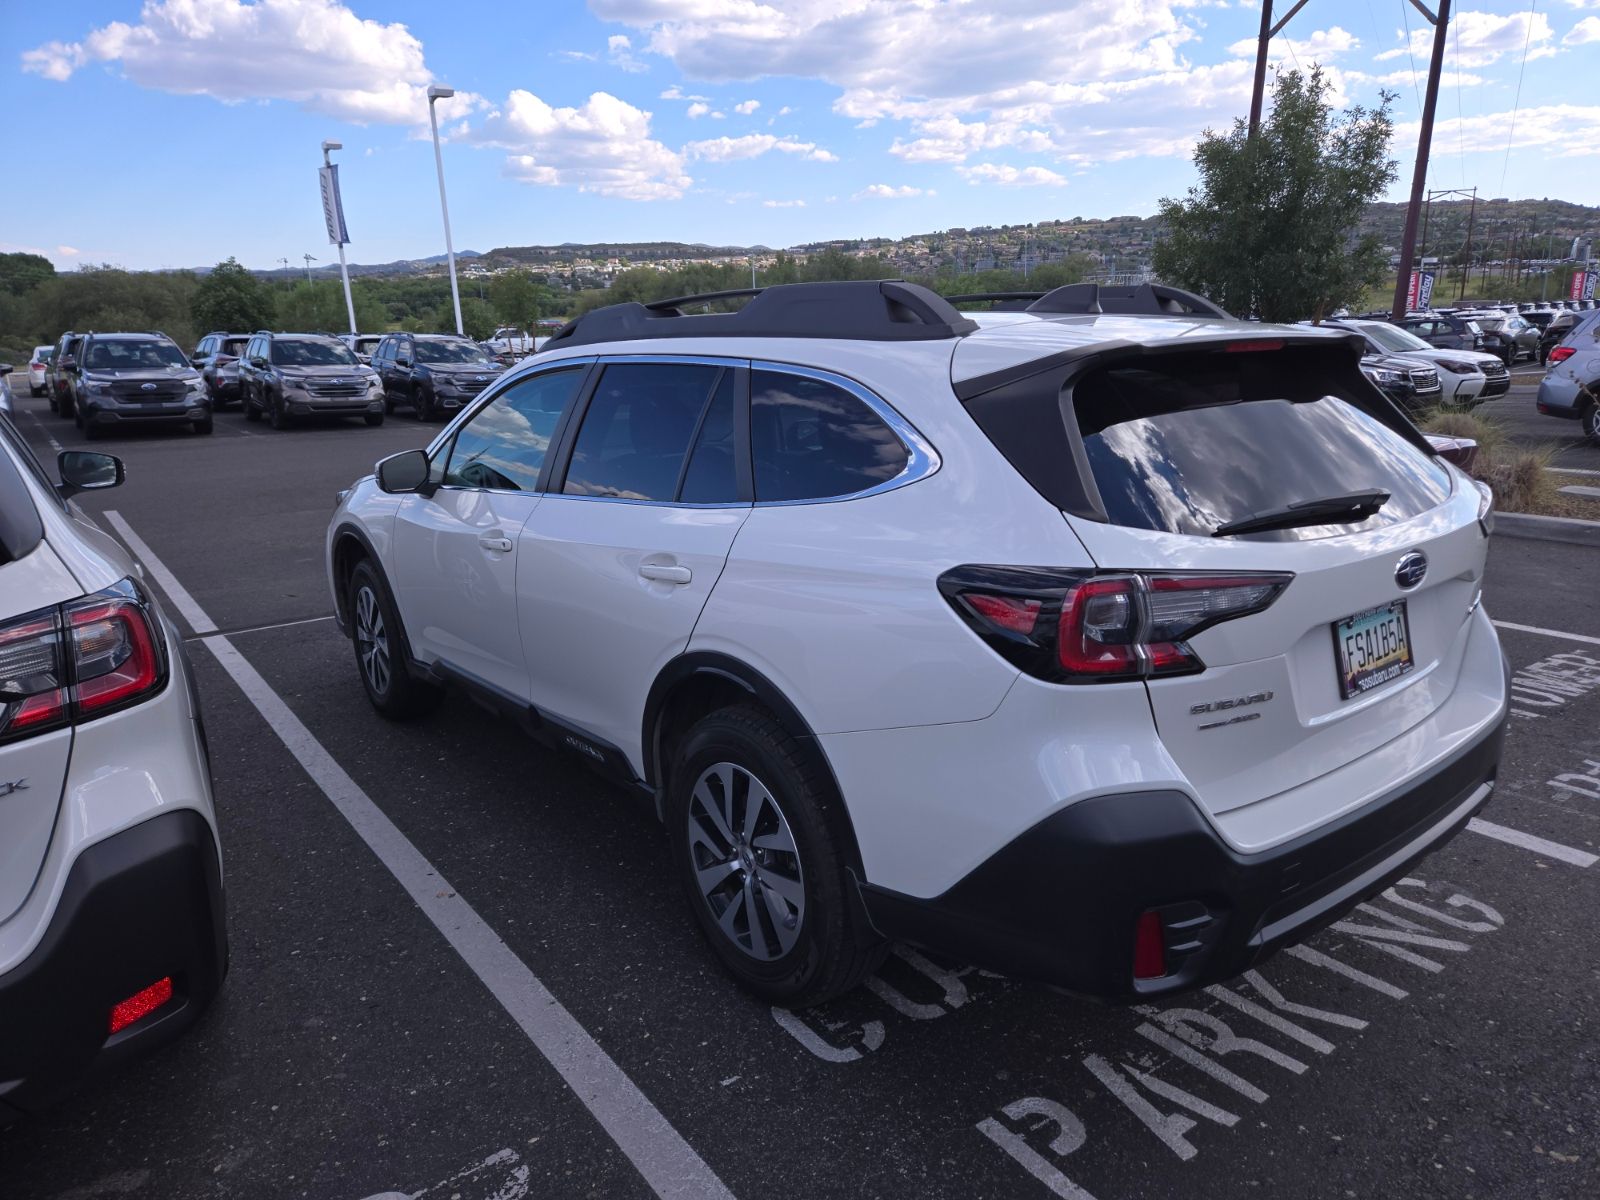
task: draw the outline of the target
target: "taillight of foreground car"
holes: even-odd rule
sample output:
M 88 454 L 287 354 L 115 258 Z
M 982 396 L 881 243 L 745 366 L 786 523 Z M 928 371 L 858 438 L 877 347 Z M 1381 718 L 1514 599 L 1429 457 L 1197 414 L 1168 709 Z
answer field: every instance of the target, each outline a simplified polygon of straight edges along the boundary
M 167 676 L 162 644 L 154 617 L 133 582 L 127 580 L 112 588 L 82 599 L 31 614 L 0 625 L 0 740 L 14 740 L 80 721 L 92 719 L 143 700 L 161 689 Z
M 1564 361 L 1576 352 L 1575 347 L 1559 345 L 1551 349 L 1548 358 L 1549 364 L 1553 365 Z
M 1049 681 L 1072 684 L 1120 681 L 1196 673 L 1206 667 L 1187 639 L 1216 624 L 1265 611 L 1287 587 L 1293 576 L 1279 573 L 1091 573 L 1027 567 L 961 566 L 941 574 L 938 583 L 943 596 L 985 642 L 1020 669 Z

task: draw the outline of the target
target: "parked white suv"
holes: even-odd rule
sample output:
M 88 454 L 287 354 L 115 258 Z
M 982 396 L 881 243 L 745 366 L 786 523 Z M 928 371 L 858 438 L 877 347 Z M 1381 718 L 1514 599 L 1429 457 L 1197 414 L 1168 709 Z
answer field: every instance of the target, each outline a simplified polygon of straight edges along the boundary
M 208 762 L 197 697 L 180 638 L 141 581 L 139 570 L 121 547 L 92 524 L 68 497 L 76 491 L 120 484 L 123 464 L 110 455 L 68 450 L 59 454 L 60 485 L 54 484 L 8 420 L 0 419 L 0 1125 L 52 1102 L 84 1077 L 166 1043 L 193 1024 L 219 988 L 227 962 L 221 871 Z
M 1022 311 L 965 316 L 928 290 L 894 281 L 768 287 L 736 313 L 683 315 L 679 301 L 602 308 L 579 318 L 462 412 L 428 447 L 387 458 L 341 498 L 326 539 L 332 592 L 370 701 L 393 718 L 425 712 L 447 684 L 466 690 L 641 791 L 666 823 L 690 907 L 720 959 L 748 988 L 779 1004 L 809 1004 L 858 983 L 890 939 L 904 939 L 1009 973 L 1104 997 L 1150 996 L 1230 976 L 1381 888 L 1466 824 L 1492 790 L 1506 713 L 1506 666 L 1480 598 L 1491 506 L 1359 372 L 1360 339 L 1346 333 L 1240 323 L 1174 289 L 1059 288 Z

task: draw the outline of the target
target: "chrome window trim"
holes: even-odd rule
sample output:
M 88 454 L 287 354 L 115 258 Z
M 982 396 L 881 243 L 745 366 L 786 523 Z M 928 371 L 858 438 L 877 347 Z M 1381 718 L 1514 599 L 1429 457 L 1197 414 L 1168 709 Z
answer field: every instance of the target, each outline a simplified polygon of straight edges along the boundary
M 754 507 L 778 507 L 842 502 L 876 496 L 919 481 L 937 472 L 943 463 L 935 447 L 908 421 L 889 404 L 863 385 L 843 375 L 802 365 L 763 360 L 751 360 L 752 372 L 762 370 L 813 379 L 839 387 L 864 403 L 895 433 L 907 451 L 907 463 L 896 476 L 866 489 L 841 495 L 787 500 L 754 501 Z M 755 466 L 752 452 L 752 475 Z

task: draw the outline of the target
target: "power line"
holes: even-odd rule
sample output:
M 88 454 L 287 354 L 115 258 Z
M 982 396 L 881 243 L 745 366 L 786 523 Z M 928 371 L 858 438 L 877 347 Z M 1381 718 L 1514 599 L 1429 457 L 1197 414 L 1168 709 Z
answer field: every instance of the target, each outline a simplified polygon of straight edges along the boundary
M 1465 184 L 1466 172 L 1464 140 L 1464 114 L 1462 100 L 1462 87 L 1461 78 L 1462 70 L 1459 43 L 1459 21 L 1451 31 L 1455 55 L 1456 87 L 1458 103 L 1458 146 L 1461 164 L 1461 182 Z
M 1420 110 L 1422 105 L 1420 90 L 1417 84 L 1415 60 L 1412 45 L 1411 32 L 1409 28 L 1409 16 L 1406 10 L 1407 6 L 1407 0 L 1399 0 L 1405 32 L 1405 39 L 1413 84 L 1414 96 Z
M 1534 14 L 1536 9 L 1537 0 L 1530 0 L 1530 7 L 1526 22 L 1525 39 L 1511 119 L 1500 188 L 1504 193 L 1514 135 L 1517 112 L 1520 106 L 1520 95 L 1532 32 Z

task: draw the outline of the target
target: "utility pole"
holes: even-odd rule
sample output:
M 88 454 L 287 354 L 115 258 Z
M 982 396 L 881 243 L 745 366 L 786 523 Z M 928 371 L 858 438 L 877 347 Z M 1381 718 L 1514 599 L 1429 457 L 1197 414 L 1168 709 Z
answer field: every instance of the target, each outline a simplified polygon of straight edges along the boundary
M 286 257 L 281 257 L 275 261 L 281 262 L 285 271 L 285 277 L 286 289 L 290 287 L 292 282 L 292 276 L 289 265 L 289 259 Z
M 1437 16 L 1431 12 L 1418 0 L 1409 0 L 1434 27 L 1434 40 L 1424 103 L 1410 199 L 1406 219 L 1390 319 L 1398 322 L 1404 316 L 1416 245 L 1417 223 L 1425 189 L 1433 125 L 1449 21 L 1451 0 L 1440 0 Z
M 1472 190 L 1472 197 L 1469 209 L 1469 217 L 1463 256 L 1463 267 L 1461 287 L 1458 296 L 1458 303 L 1464 300 L 1467 280 L 1470 273 L 1472 262 L 1472 240 L 1475 217 L 1476 186 Z M 1448 5 L 1449 0 L 1444 0 L 1444 5 Z
M 311 263 L 319 260 L 307 253 L 301 256 L 305 261 L 306 276 L 308 284 L 312 283 Z
M 1275 24 L 1272 20 L 1273 7 L 1272 0 L 1263 0 L 1248 131 L 1252 139 L 1258 130 L 1263 105 L 1269 43 L 1305 5 L 1309 0 L 1298 0 L 1284 17 Z

